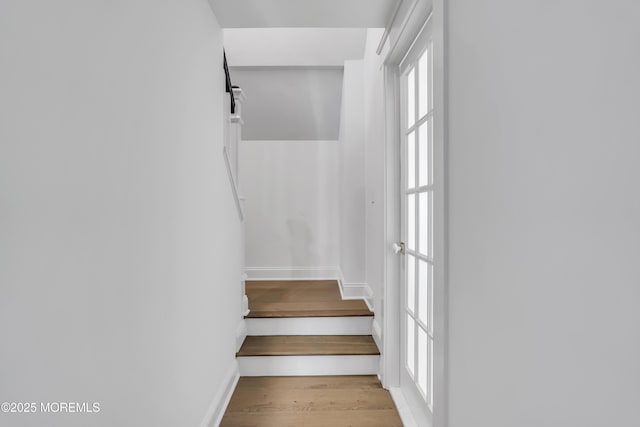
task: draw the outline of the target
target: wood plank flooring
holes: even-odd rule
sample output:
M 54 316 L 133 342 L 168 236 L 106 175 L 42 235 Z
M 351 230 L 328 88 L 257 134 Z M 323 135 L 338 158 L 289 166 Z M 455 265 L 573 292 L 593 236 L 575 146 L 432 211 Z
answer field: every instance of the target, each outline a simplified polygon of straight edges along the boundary
M 371 335 L 328 335 L 280 336 L 248 336 L 237 354 L 238 357 L 251 356 L 282 356 L 305 355 L 380 355 L 379 350 Z
M 293 281 L 246 281 L 246 291 L 249 301 L 250 312 L 247 318 L 300 317 L 324 317 L 347 316 L 374 316 L 362 300 L 342 300 L 340 294 L 337 281 L 333 280 Z
M 319 377 L 244 377 L 240 378 L 221 423 L 221 427 L 388 427 L 403 427 L 389 392 L 382 388 L 376 376 L 321 376 Z

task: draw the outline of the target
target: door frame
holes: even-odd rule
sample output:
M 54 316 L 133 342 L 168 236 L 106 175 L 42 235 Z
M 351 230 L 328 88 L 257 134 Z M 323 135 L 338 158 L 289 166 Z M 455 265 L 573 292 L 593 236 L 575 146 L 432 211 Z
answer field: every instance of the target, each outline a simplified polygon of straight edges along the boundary
M 424 10 L 425 0 L 414 0 L 405 17 L 395 17 L 403 21 L 396 37 L 387 53 L 384 63 L 385 141 L 385 251 L 382 338 L 381 378 L 384 387 L 392 390 L 400 385 L 400 370 L 404 362 L 401 358 L 400 339 L 402 306 L 401 301 L 401 257 L 394 253 L 391 246 L 401 240 L 401 142 L 400 110 L 401 106 L 400 65 L 423 29 L 430 24 L 433 35 L 433 98 L 435 112 L 433 122 L 434 186 L 434 253 L 440 254 L 434 266 L 434 325 L 434 352 L 433 427 L 446 427 L 448 423 L 448 403 L 447 399 L 448 381 L 448 348 L 447 235 L 447 200 L 446 97 L 446 47 L 444 34 L 445 0 L 427 1 L 429 7 Z M 388 28 L 398 24 L 392 22 Z

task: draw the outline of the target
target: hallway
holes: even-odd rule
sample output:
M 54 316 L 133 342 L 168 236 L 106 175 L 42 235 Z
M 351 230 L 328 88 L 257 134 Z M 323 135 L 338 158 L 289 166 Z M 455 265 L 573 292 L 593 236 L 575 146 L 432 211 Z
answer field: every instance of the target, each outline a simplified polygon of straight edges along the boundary
M 0 0 L 0 427 L 287 427 L 395 426 L 414 427 L 640 427 L 640 78 L 640 0 L 563 0 L 555 2 L 495 0 Z

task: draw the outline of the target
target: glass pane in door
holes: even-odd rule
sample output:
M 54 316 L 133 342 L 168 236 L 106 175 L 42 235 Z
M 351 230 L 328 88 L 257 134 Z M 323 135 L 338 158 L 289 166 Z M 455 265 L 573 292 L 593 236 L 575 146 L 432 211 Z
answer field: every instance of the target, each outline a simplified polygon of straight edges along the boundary
M 407 366 L 409 373 L 413 376 L 415 372 L 415 323 L 413 318 L 409 315 L 407 315 L 406 342 L 406 360 Z
M 426 395 L 427 393 L 427 381 L 428 351 L 428 337 L 426 333 L 423 329 L 419 327 L 418 330 L 418 383 L 423 394 Z
M 407 138 L 407 188 L 410 189 L 414 188 L 416 185 L 416 176 L 415 169 L 416 155 L 415 132 L 411 132 Z
M 409 254 L 407 256 L 407 307 L 410 312 L 415 313 L 416 310 L 415 305 L 415 290 L 416 286 L 415 263 L 415 257 Z
M 419 305 L 418 310 L 420 320 L 424 325 L 428 325 L 429 320 L 429 316 L 431 309 L 430 305 L 431 301 L 429 289 L 430 289 L 431 275 L 431 266 L 427 261 L 421 260 L 419 261 L 418 282 Z
M 431 244 L 430 233 L 430 221 L 431 217 L 430 206 L 430 192 L 424 191 L 419 194 L 419 219 L 418 223 L 419 231 L 419 252 L 426 256 L 430 256 L 431 251 L 430 248 Z
M 418 82 L 419 104 L 419 117 L 422 117 L 428 113 L 430 100 L 430 63 L 429 53 L 428 51 L 423 54 L 418 63 Z
M 415 122 L 415 100 L 416 96 L 415 91 L 415 69 L 412 69 L 409 73 L 407 79 L 407 101 L 406 106 L 407 128 L 412 127 Z
M 402 107 L 403 112 L 401 134 L 403 147 L 402 172 L 402 220 L 403 240 L 406 244 L 404 259 L 403 313 L 402 348 L 405 367 L 402 372 L 403 388 L 405 384 L 420 399 L 431 408 L 433 383 L 433 277 L 434 273 L 433 216 L 434 203 L 433 154 L 433 132 L 432 67 L 430 43 L 422 44 L 423 52 L 416 51 L 412 61 L 403 68 L 402 81 Z
M 407 200 L 407 217 L 406 221 L 407 227 L 407 248 L 411 250 L 416 250 L 416 217 L 415 213 L 416 209 L 415 203 L 416 199 L 416 194 L 409 194 Z
M 429 122 L 428 120 L 422 124 L 419 129 L 419 167 L 418 165 L 419 173 L 419 186 L 425 186 L 430 184 L 431 162 L 431 137 L 432 139 Z

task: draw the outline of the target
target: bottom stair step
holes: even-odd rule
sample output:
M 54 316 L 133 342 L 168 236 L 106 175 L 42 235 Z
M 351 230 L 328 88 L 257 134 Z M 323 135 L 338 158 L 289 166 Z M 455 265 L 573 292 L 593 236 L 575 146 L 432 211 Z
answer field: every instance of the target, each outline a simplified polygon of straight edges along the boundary
M 256 426 L 265 427 L 301 426 L 306 427 L 348 426 L 357 427 L 402 427 L 402 423 L 390 393 L 383 389 L 377 377 L 371 376 L 280 377 L 268 377 L 240 378 L 228 405 L 220 427 Z

